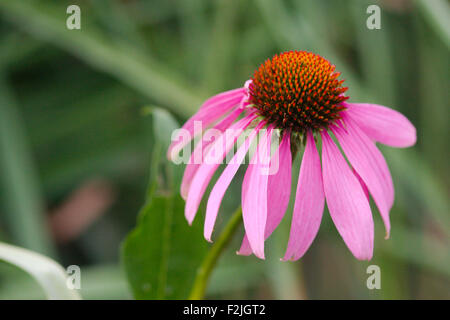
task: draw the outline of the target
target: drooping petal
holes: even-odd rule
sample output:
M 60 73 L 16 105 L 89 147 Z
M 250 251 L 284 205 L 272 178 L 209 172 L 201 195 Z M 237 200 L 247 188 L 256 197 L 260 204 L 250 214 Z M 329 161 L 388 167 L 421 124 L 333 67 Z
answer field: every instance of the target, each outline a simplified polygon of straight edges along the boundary
M 371 211 L 369 203 L 359 182 L 349 167 L 346 161 L 335 144 L 330 137 L 327 132 L 322 132 L 323 149 L 322 154 L 322 161 L 324 192 L 331 217 L 344 241 L 352 253 L 357 259 L 364 260 L 370 260 L 373 254 L 374 228 Z
M 283 137 L 279 147 L 270 160 L 270 167 L 278 170 L 273 174 L 269 175 L 268 180 L 268 190 L 267 195 L 268 199 L 267 206 L 267 218 L 265 232 L 265 240 L 269 237 L 277 227 L 283 218 L 289 202 L 291 187 L 291 175 L 292 159 L 290 147 L 290 133 L 288 132 Z M 245 235 L 238 253 L 239 255 L 250 255 L 252 252 L 247 236 Z
M 356 124 L 353 119 L 349 118 L 344 111 L 342 116 L 345 124 L 345 130 L 340 127 L 332 127 L 332 130 L 339 142 L 344 152 L 352 166 L 364 182 L 377 205 L 385 225 L 386 233 L 386 238 L 389 238 L 390 228 L 389 212 L 392 206 L 394 198 L 394 191 L 392 179 L 386 162 L 383 156 L 376 146 Z
M 200 142 L 196 146 L 193 153 L 191 155 L 189 162 L 186 166 L 180 188 L 180 192 L 183 199 L 186 200 L 187 198 L 190 185 L 194 176 L 201 164 L 203 160 L 203 155 L 206 154 L 209 149 L 209 147 L 213 140 L 205 140 L 203 137 Z M 223 132 L 233 123 L 242 112 L 242 109 L 237 109 L 232 112 L 226 117 L 212 128 Z M 201 156 L 196 156 L 199 154 Z
M 264 122 L 260 122 L 257 127 L 253 130 L 244 142 L 239 148 L 217 181 L 210 194 L 207 205 L 204 229 L 204 236 L 206 240 L 211 241 L 211 236 L 214 226 L 219 208 L 224 195 L 246 155 L 251 144 L 259 130 L 265 123 Z
M 182 126 L 182 130 L 187 131 L 192 139 L 194 139 L 196 134 L 195 125 L 196 122 L 200 123 L 203 129 L 206 128 L 238 105 L 245 96 L 245 92 L 244 88 L 239 88 L 226 93 L 220 94 L 211 98 L 205 102 L 203 106 Z M 191 140 L 177 140 L 172 142 L 168 149 L 167 156 L 170 159 L 182 149 Z
M 191 224 L 194 218 L 201 200 L 208 184 L 214 173 L 221 163 L 236 141 L 238 137 L 247 126 L 254 120 L 255 116 L 253 114 L 247 116 L 235 123 L 212 143 L 205 157 L 205 159 L 198 169 L 193 178 L 186 202 L 185 209 L 185 214 L 187 221 Z M 206 159 L 211 159 L 214 161 L 206 161 Z M 220 150 L 219 154 L 214 154 L 219 150 Z
M 416 141 L 416 130 L 412 123 L 403 115 L 399 112 L 381 105 L 362 103 L 344 103 L 342 104 L 348 108 L 347 111 L 348 115 L 357 122 L 357 123 L 370 138 L 378 142 L 395 147 L 408 147 L 414 145 Z
M 242 204 L 243 218 L 245 231 L 249 241 L 250 246 L 257 257 L 264 259 L 264 249 L 265 231 L 267 216 L 267 194 L 268 178 L 267 169 L 270 159 L 270 146 L 272 129 L 269 129 L 266 134 L 263 134 L 261 140 L 258 145 L 258 149 L 251 162 L 244 177 L 242 188 Z
M 308 131 L 307 138 L 307 142 L 301 165 L 291 227 L 290 236 L 286 253 L 283 260 L 297 260 L 303 256 L 313 241 L 319 229 L 322 217 L 325 199 L 323 187 L 320 159 L 312 133 Z

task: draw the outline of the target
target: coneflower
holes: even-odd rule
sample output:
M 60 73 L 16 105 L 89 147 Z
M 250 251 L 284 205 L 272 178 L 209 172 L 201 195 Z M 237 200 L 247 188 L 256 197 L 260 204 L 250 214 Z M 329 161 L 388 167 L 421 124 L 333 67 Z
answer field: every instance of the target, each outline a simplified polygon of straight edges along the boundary
M 188 222 L 192 223 L 206 189 L 219 165 L 234 146 L 240 135 L 247 129 L 252 130 L 222 173 L 213 188 L 208 198 L 204 230 L 204 237 L 211 242 L 211 236 L 221 201 L 258 132 L 263 133 L 259 141 L 256 154 L 259 160 L 250 163 L 244 177 L 242 188 L 242 210 L 245 234 L 239 253 L 245 255 L 253 253 L 264 260 L 264 242 L 279 224 L 285 213 L 290 199 L 292 154 L 300 145 L 305 144 L 298 181 L 289 240 L 283 260 L 296 260 L 302 257 L 316 236 L 321 222 L 325 199 L 332 219 L 338 231 L 356 259 L 370 260 L 373 254 L 374 228 L 369 199 L 370 194 L 378 208 L 385 226 L 387 239 L 390 232 L 389 212 L 394 202 L 394 190 L 391 176 L 385 159 L 374 143 L 378 142 L 395 147 L 407 147 L 416 143 L 416 130 L 407 118 L 398 112 L 380 105 L 361 103 L 349 103 L 339 73 L 329 61 L 316 54 L 303 51 L 288 51 L 267 60 L 255 71 L 252 78 L 246 82 L 244 87 L 221 93 L 207 100 L 195 115 L 184 124 L 183 128 L 193 140 L 195 133 L 195 122 L 199 121 L 203 126 L 216 129 L 223 134 L 217 139 L 205 139 L 196 147 L 186 168 L 181 187 L 181 195 L 186 200 L 185 213 Z M 168 152 L 169 158 L 179 152 L 190 140 L 173 141 Z M 271 153 L 271 143 L 275 132 L 279 133 L 281 142 L 275 152 Z M 263 169 L 277 161 L 277 172 L 268 175 Z M 203 160 L 212 156 L 216 161 L 192 161 L 199 150 Z M 322 162 L 316 146 L 320 139 L 322 147 Z M 336 139 L 346 156 L 342 155 L 332 136 Z M 226 131 L 233 132 L 232 136 L 227 135 Z

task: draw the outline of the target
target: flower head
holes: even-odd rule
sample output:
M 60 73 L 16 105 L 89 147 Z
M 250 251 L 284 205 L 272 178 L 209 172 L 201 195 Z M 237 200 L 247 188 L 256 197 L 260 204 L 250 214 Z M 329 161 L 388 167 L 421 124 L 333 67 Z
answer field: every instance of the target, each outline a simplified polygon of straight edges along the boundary
M 253 253 L 260 258 L 264 258 L 264 242 L 278 226 L 288 206 L 291 192 L 291 171 L 294 145 L 305 145 L 297 185 L 289 240 L 284 260 L 296 260 L 302 257 L 314 240 L 321 222 L 325 201 L 335 225 L 347 246 L 356 258 L 369 261 L 373 255 L 374 228 L 369 199 L 370 195 L 377 206 L 384 223 L 387 238 L 390 232 L 389 212 L 394 202 L 394 190 L 391 176 L 384 157 L 376 146 L 375 142 L 397 147 L 407 147 L 416 143 L 416 132 L 414 126 L 401 113 L 380 105 L 348 102 L 340 75 L 327 60 L 315 54 L 303 51 L 288 51 L 267 60 L 254 72 L 253 76 L 243 87 L 219 94 L 207 100 L 195 115 L 184 124 L 180 139 L 174 141 L 169 148 L 168 155 L 172 157 L 198 135 L 202 135 L 190 158 L 185 171 L 181 187 L 181 194 L 186 201 L 185 214 L 189 224 L 193 221 L 204 193 L 215 172 L 224 159 L 230 160 L 215 184 L 208 198 L 204 229 L 204 237 L 210 241 L 222 198 L 253 143 L 257 140 L 257 148 L 246 171 L 242 185 L 242 205 L 245 234 L 239 253 L 245 255 Z M 195 130 L 198 123 L 209 129 L 203 135 Z M 322 153 L 320 157 L 316 144 L 321 139 Z M 332 136 L 336 138 L 346 157 L 340 151 Z M 280 142 L 275 148 L 271 148 L 273 142 Z M 237 142 L 238 148 L 236 153 L 232 152 Z
M 349 98 L 343 95 L 347 88 L 342 86 L 344 80 L 338 80 L 340 73 L 335 72 L 335 66 L 330 64 L 327 60 L 313 53 L 302 51 L 290 51 L 275 56 L 264 63 L 255 71 L 249 89 L 250 101 L 264 118 L 270 123 L 275 123 L 277 127 L 305 132 L 309 129 L 327 128 L 335 120 L 339 118 L 339 112 L 344 109 L 342 102 Z

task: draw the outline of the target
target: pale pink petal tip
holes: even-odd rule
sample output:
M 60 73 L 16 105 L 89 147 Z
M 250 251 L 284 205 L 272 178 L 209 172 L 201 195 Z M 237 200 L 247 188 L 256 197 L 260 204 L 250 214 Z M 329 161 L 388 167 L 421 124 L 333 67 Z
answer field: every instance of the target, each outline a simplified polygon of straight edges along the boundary
M 237 255 L 246 256 L 250 256 L 252 253 L 251 249 L 249 250 L 244 250 L 241 248 L 237 251 L 236 252 Z
M 236 253 L 238 255 L 245 256 L 249 256 L 253 254 L 252 248 L 251 248 L 246 235 L 245 234 L 240 248 Z M 263 258 L 261 259 L 264 259 L 264 255 Z
M 251 248 L 246 234 L 245 233 L 241 244 L 241 245 L 240 249 L 236 252 L 238 255 L 247 256 L 251 255 L 253 253 Z
M 237 253 L 239 255 L 248 256 L 252 254 L 252 250 L 249 243 L 248 239 L 246 235 L 244 235 L 241 245 L 241 246 Z

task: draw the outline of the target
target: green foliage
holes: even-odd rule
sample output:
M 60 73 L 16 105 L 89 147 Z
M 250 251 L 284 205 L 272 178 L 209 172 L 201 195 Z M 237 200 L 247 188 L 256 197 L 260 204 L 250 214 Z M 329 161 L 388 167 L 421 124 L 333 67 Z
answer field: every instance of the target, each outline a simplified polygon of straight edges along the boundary
M 202 228 L 198 220 L 192 227 L 188 226 L 183 214 L 184 210 L 184 201 L 178 194 L 176 180 L 180 180 L 176 174 L 177 168 L 160 155 L 167 149 L 172 130 L 176 128 L 176 124 L 167 112 L 159 109 L 152 109 L 154 134 L 156 138 L 152 160 L 152 169 L 161 166 L 165 168 L 165 175 L 161 176 L 161 171 L 154 170 L 151 174 L 149 191 L 144 205 L 139 214 L 137 226 L 127 237 L 122 246 L 122 260 L 131 288 L 136 299 L 186 299 L 191 288 L 197 269 L 205 255 L 207 247 L 202 235 Z M 164 184 L 168 187 L 163 188 L 163 183 L 157 182 L 164 178 L 168 181 Z
M 186 299 L 193 281 L 197 269 L 206 252 L 206 244 L 202 237 L 202 227 L 197 223 L 192 227 L 188 226 L 182 213 L 184 209 L 184 201 L 178 196 L 154 196 L 146 206 L 141 210 L 138 226 L 132 231 L 123 244 L 122 257 L 126 272 L 135 297 L 139 299 Z
M 7 218 L 11 226 L 12 231 L 19 245 L 24 246 L 38 252 L 50 255 L 54 255 L 54 249 L 43 220 L 43 205 L 37 180 L 35 167 L 34 167 L 25 136 L 22 120 L 20 116 L 17 112 L 17 107 L 14 102 L 11 92 L 4 79 L 5 76 L 0 69 L 0 183 L 5 191 L 5 204 L 8 214 Z

